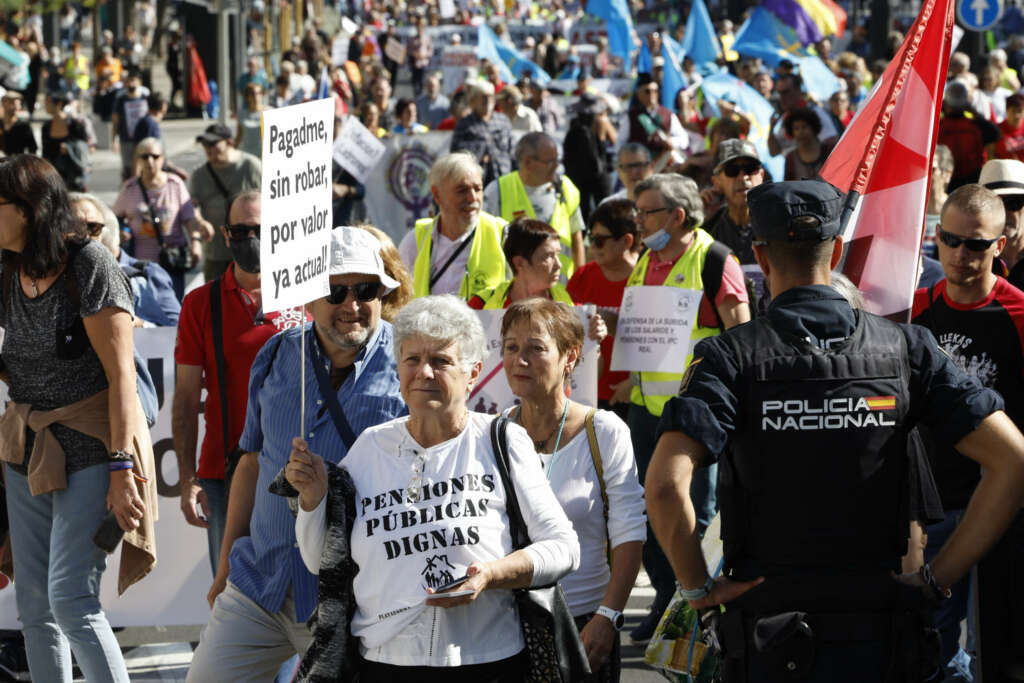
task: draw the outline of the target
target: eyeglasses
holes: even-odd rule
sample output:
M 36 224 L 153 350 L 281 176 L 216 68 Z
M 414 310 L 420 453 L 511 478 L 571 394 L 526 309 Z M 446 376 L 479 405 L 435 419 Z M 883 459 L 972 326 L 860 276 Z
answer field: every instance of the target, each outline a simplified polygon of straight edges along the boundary
M 753 175 L 761 171 L 762 167 L 758 162 L 749 161 L 745 163 L 741 162 L 728 162 L 723 166 L 722 171 L 726 177 L 733 178 L 737 177 L 741 173 L 745 175 Z
M 1024 206 L 1024 195 L 1015 195 L 1011 196 L 1003 196 L 1002 199 L 1005 210 L 1012 213 L 1020 211 Z
M 227 227 L 230 239 L 234 241 L 245 240 L 252 231 L 258 239 L 260 235 L 260 224 L 232 224 Z
M 359 302 L 369 302 L 379 297 L 380 283 L 376 282 L 363 282 L 351 286 L 339 284 L 338 285 L 330 284 L 330 294 L 325 298 L 327 302 L 333 305 L 339 305 L 345 303 L 348 299 L 350 289 Z
M 607 241 L 618 239 L 613 235 L 596 235 L 590 232 L 589 238 L 592 246 L 599 249 L 605 245 Z
M 163 156 L 160 154 L 140 154 L 138 158 L 145 160 L 158 160 Z
M 618 167 L 619 168 L 626 171 L 630 171 L 643 169 L 649 166 L 651 162 L 635 162 L 633 163 L 627 163 L 629 164 L 620 163 Z
M 102 233 L 103 229 L 106 227 L 104 222 L 89 222 L 85 222 L 85 226 L 89 234 L 94 237 Z
M 948 232 L 937 226 L 937 236 L 941 242 L 950 248 L 955 249 L 963 245 L 969 250 L 975 252 L 984 252 L 993 244 L 998 241 L 1000 237 L 990 239 L 974 238 L 963 238 Z
M 672 209 L 669 207 L 663 207 L 659 208 L 645 210 L 640 208 L 636 209 L 637 217 L 643 220 L 654 214 L 664 211 L 668 211 Z

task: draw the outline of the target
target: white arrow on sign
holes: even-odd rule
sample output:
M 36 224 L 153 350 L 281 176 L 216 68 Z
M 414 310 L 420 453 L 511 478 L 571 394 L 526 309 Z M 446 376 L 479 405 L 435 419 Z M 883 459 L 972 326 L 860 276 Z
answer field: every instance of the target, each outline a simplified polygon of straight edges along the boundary
M 985 13 L 989 8 L 988 0 L 971 0 L 970 9 L 974 11 L 976 25 L 980 26 L 984 24 Z

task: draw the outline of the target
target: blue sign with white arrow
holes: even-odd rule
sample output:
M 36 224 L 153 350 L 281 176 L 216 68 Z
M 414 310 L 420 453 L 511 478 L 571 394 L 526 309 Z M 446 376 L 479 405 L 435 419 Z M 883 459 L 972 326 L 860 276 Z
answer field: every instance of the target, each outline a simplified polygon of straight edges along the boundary
M 975 31 L 986 31 L 992 28 L 1001 18 L 1003 11 L 1003 0 L 957 0 L 956 6 L 957 18 L 964 28 Z

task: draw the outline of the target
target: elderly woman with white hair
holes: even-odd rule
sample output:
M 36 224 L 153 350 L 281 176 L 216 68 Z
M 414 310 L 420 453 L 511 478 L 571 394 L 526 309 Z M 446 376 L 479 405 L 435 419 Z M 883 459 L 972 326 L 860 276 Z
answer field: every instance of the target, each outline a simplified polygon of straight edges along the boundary
M 480 377 L 485 340 L 479 319 L 457 297 L 447 295 L 416 298 L 393 321 L 400 388 L 410 414 L 366 430 L 359 437 L 338 469 L 328 475 L 319 458 L 293 457 L 284 473 L 301 498 L 296 529 L 302 558 L 312 573 L 321 572 L 317 628 L 330 619 L 341 632 L 338 614 L 350 604 L 349 632 L 358 641 L 363 681 L 523 681 L 526 677 L 525 646 L 512 589 L 549 585 L 579 567 L 579 547 L 576 534 L 547 483 L 529 437 L 521 427 L 509 423 L 506 434 L 510 478 L 530 543 L 519 550 L 513 548 L 509 500 L 492 445 L 491 416 L 468 411 L 467 396 Z M 341 670 L 324 670 L 323 663 L 332 661 L 331 641 L 344 648 L 345 633 L 325 634 L 314 631 L 314 646 L 306 653 L 299 679 L 343 675 Z M 324 593 L 329 573 L 343 584 L 346 573 L 338 569 L 348 557 L 355 564 L 351 603 Z M 351 482 L 348 525 L 328 524 L 346 487 L 340 480 Z
M 177 298 L 171 277 L 159 264 L 130 256 L 120 247 L 120 224 L 112 210 L 93 194 L 72 192 L 68 194 L 71 207 L 76 216 L 85 226 L 91 239 L 98 241 L 110 251 L 128 279 L 132 292 L 136 316 L 135 327 L 158 326 L 177 326 L 181 305 Z

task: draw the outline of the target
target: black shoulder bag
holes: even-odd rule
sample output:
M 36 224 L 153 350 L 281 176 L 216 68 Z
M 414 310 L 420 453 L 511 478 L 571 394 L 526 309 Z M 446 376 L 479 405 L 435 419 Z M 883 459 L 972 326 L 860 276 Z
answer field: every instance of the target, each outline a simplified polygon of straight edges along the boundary
M 547 586 L 514 590 L 529 665 L 526 680 L 531 683 L 552 682 L 570 683 L 582 680 L 591 673 L 588 659 L 563 591 L 558 582 Z M 492 421 L 490 429 L 492 446 L 506 496 L 506 507 L 514 551 L 521 549 L 531 544 L 510 474 L 510 464 L 506 433 L 509 419 L 500 415 Z
M 330 413 L 334 424 L 346 448 L 346 453 L 352 446 L 356 437 L 345 416 L 337 396 L 337 392 L 333 389 L 328 372 L 319 361 L 312 362 L 320 394 Z M 310 334 L 310 345 L 315 344 L 315 335 Z
M 170 245 L 165 243 L 162 231 L 162 219 L 155 211 L 147 191 L 142 182 L 141 178 L 137 178 L 137 182 L 146 203 L 149 215 L 160 250 L 159 257 L 159 264 L 171 274 L 181 274 L 190 270 L 195 265 L 190 251 L 187 245 Z
M 231 480 L 243 453 L 237 443 L 231 444 L 229 438 L 229 418 L 227 393 L 226 362 L 224 348 L 222 298 L 223 293 L 222 278 L 218 277 L 211 284 L 209 288 L 212 323 L 213 342 L 221 411 L 223 445 L 225 461 L 225 472 L 224 479 L 226 491 L 230 491 Z

